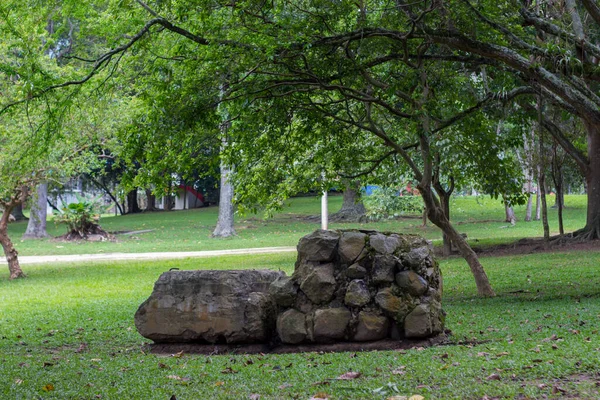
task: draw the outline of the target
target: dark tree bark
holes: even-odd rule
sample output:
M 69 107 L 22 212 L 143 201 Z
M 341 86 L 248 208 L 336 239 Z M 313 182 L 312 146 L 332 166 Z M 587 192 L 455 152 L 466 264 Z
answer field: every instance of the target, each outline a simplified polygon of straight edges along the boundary
M 359 182 L 345 182 L 345 189 L 343 193 L 343 204 L 339 211 L 330 216 L 330 221 L 350 221 L 355 222 L 364 219 L 366 213 L 366 209 L 362 201 Z
M 138 203 L 137 194 L 137 188 L 132 190 L 127 193 L 127 214 L 138 213 L 142 212 L 141 211 L 141 210 Z
M 573 235 L 586 239 L 595 239 L 600 238 L 600 126 L 586 123 L 588 150 L 588 155 L 589 159 L 588 168 L 585 175 L 588 205 L 587 204 L 586 226 L 582 229 L 573 233 Z
M 113 194 L 111 190 L 104 184 L 100 181 L 95 179 L 91 176 L 87 178 L 98 188 L 104 191 L 111 199 L 114 202 L 115 206 L 115 216 L 117 213 L 117 209 L 119 213 L 121 215 L 125 214 L 124 213 L 123 208 L 117 199 Z
M 17 204 L 13 209 L 11 213 L 12 216 L 14 217 L 15 221 L 21 221 L 29 219 L 23 214 L 23 205 L 21 204 Z
M 25 278 L 25 275 L 20 266 L 18 259 L 18 253 L 13 244 L 8 234 L 8 222 L 12 211 L 17 204 L 21 204 L 28 198 L 28 189 L 25 185 L 18 189 L 10 199 L 6 201 L 0 201 L 3 208 L 2 214 L 0 217 L 0 241 L 6 257 L 9 271 L 10 274 L 9 279 Z
M 151 189 L 145 189 L 146 196 L 147 198 L 147 202 L 146 206 L 145 211 L 155 211 L 157 210 L 156 205 L 156 197 L 153 193 Z
M 555 205 L 557 209 L 558 215 L 559 233 L 562 237 L 564 234 L 563 211 L 564 207 L 564 195 L 563 184 L 562 161 L 559 156 L 556 141 L 553 146 L 552 171 L 552 176 L 556 191 L 555 201 Z
M 7 260 L 9 272 L 10 273 L 9 280 L 25 277 L 18 260 L 18 253 L 8 235 L 8 221 L 10 213 L 14 206 L 5 208 L 5 209 L 0 218 L 0 242 Z
M 39 184 L 37 188 L 36 193 L 31 200 L 31 206 L 30 217 L 26 231 L 23 236 L 23 239 L 35 239 L 44 238 L 49 236 L 46 230 L 47 216 L 47 200 L 48 186 L 45 182 Z

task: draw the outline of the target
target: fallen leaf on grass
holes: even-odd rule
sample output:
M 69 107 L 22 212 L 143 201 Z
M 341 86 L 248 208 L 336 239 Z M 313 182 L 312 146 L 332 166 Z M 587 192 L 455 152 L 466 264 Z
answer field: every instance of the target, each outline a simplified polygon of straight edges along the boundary
M 289 388 L 294 386 L 288 383 L 285 383 L 281 385 L 277 388 L 280 389 L 284 389 Z
M 259 400 L 261 398 L 260 394 L 252 394 L 249 396 L 249 400 Z
M 479 357 L 483 357 L 491 355 L 489 354 L 491 353 L 483 352 L 478 352 L 477 355 Z
M 82 343 L 76 351 L 75 349 L 75 353 L 81 353 L 85 351 L 86 349 L 87 351 L 87 344 L 83 343 Z
M 553 394 L 559 394 L 557 393 L 566 394 L 567 392 L 567 391 L 559 386 L 555 386 L 557 385 L 553 386 L 552 391 Z
M 47 392 L 52 391 L 55 389 L 54 385 L 52 384 L 47 384 L 42 387 L 42 390 Z
M 180 352 L 170 355 L 175 358 L 180 358 L 184 355 L 184 351 L 180 351 Z
M 485 379 L 488 380 L 499 380 L 497 381 L 501 380 L 501 378 L 499 374 L 494 373 L 490 375 Z
M 159 362 L 158 365 L 159 368 L 164 369 L 168 369 L 171 368 L 167 365 L 163 363 Z
M 225 369 L 220 372 L 223 374 L 235 374 L 239 372 L 234 370 L 230 367 L 226 367 Z
M 406 373 L 405 368 L 407 367 L 403 366 L 401 366 L 397 368 L 391 371 L 393 372 L 390 372 L 394 375 L 404 375 Z
M 329 385 L 332 383 L 328 381 L 318 381 L 320 382 L 316 382 L 312 384 L 312 386 Z
M 496 353 L 496 357 L 500 357 L 504 356 L 509 355 L 509 352 L 501 352 L 497 354 Z
M 339 380 L 351 380 L 359 378 L 362 374 L 359 372 L 355 372 L 351 371 L 343 374 L 336 378 Z
M 184 379 L 176 375 L 168 375 L 167 378 L 170 379 L 177 380 L 181 380 Z
M 218 386 L 216 387 L 222 386 L 226 383 L 222 381 L 218 381 L 216 382 L 215 382 L 214 386 Z
M 328 394 L 323 392 L 318 392 L 320 393 L 317 393 L 308 400 L 325 400 L 329 399 L 329 395 Z
M 17 378 L 16 380 L 15 378 L 15 384 L 17 385 L 21 385 L 24 381 L 21 379 Z

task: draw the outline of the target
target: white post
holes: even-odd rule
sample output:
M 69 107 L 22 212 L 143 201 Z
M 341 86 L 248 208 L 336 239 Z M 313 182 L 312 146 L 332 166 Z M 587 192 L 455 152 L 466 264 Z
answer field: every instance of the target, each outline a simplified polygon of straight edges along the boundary
M 324 190 L 322 195 L 321 204 L 321 229 L 326 230 L 328 229 L 328 195 L 326 190 Z

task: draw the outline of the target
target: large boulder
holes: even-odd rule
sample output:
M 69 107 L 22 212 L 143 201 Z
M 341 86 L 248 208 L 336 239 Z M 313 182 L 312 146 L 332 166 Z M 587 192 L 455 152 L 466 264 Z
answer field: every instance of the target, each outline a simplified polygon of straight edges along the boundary
M 155 284 L 154 289 L 150 297 L 140 305 L 135 315 L 135 325 L 141 335 L 156 342 L 246 343 L 267 342 L 275 325 L 276 306 L 267 292 L 271 283 L 282 276 L 281 272 L 266 270 L 251 270 L 229 271 L 204 270 L 200 271 L 172 271 L 163 273 Z

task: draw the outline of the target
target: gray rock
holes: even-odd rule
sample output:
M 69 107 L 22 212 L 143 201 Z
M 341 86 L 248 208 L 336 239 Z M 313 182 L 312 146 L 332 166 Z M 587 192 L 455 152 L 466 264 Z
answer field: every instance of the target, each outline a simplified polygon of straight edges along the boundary
M 291 277 L 283 276 L 271 283 L 268 293 L 270 294 L 277 305 L 282 306 L 291 306 L 295 303 L 298 289 Z
M 277 319 L 277 333 L 282 342 L 288 344 L 295 344 L 300 343 L 306 339 L 308 333 L 306 327 L 306 315 L 294 309 L 290 309 L 279 315 Z
M 401 311 L 402 307 L 402 302 L 400 298 L 394 295 L 391 288 L 387 287 L 382 289 L 378 291 L 375 297 L 375 301 L 381 309 L 391 314 L 396 314 Z
M 351 314 L 349 310 L 345 308 L 331 308 L 329 309 L 320 309 L 315 311 L 314 316 L 314 340 L 317 342 L 327 342 L 334 340 L 343 339 L 345 335 L 346 329 L 351 318 Z
M 318 230 L 308 235 L 301 238 L 297 247 L 298 251 L 298 259 L 307 261 L 326 262 L 333 261 L 335 256 L 340 236 L 338 232 L 326 230 Z
M 408 253 L 405 254 L 404 259 L 404 263 L 408 265 L 411 268 L 416 268 L 420 266 L 422 262 L 430 256 L 430 251 L 428 246 L 424 246 L 420 247 L 411 249 Z
M 373 266 L 371 272 L 371 281 L 375 284 L 388 284 L 394 282 L 394 275 L 398 259 L 391 255 L 379 255 L 374 257 Z
M 345 304 L 352 307 L 361 307 L 367 304 L 371 299 L 368 288 L 364 280 L 357 280 L 350 281 L 350 284 L 348 285 L 344 299 Z
M 398 237 L 394 236 L 387 236 L 383 234 L 379 233 L 370 236 L 369 244 L 377 253 L 386 254 L 393 254 L 396 250 L 400 244 Z
M 422 277 L 413 271 L 403 271 L 396 274 L 396 282 L 401 290 L 409 293 L 414 296 L 421 296 L 426 293 L 428 288 L 428 284 L 426 280 Z
M 135 325 L 141 335 L 156 342 L 202 342 L 251 343 L 267 341 L 274 326 L 274 304 L 267 294 L 270 284 L 283 274 L 279 272 L 266 270 L 221 271 L 202 270 L 204 271 L 172 271 L 163 273 L 156 282 L 151 296 L 141 304 L 135 315 Z
M 339 241 L 339 245 L 338 252 L 340 256 L 340 261 L 343 263 L 350 264 L 354 262 L 359 256 L 365 247 L 366 238 L 366 234 L 359 232 L 355 232 L 351 231 L 342 233 Z
M 389 326 L 389 321 L 387 317 L 363 311 L 359 313 L 358 320 L 358 324 L 352 340 L 359 341 L 371 341 L 380 340 L 388 336 Z
M 330 301 L 336 289 L 336 281 L 334 275 L 334 268 L 333 264 L 323 264 L 312 269 L 300 283 L 300 288 L 313 303 L 318 304 L 322 304 Z
M 404 321 L 404 332 L 406 338 L 425 338 L 441 332 L 443 328 L 443 321 L 440 320 L 441 308 L 435 308 L 432 313 L 432 306 L 428 304 L 420 304 L 410 313 L 406 317 Z
M 432 326 L 432 335 L 436 335 L 442 333 L 444 329 L 446 312 L 442 308 L 441 303 L 437 301 L 432 301 L 430 305 L 430 315 Z
M 346 275 L 348 278 L 355 279 L 361 279 L 367 276 L 367 269 L 363 267 L 356 263 L 349 266 L 346 270 Z

